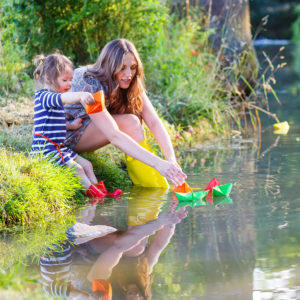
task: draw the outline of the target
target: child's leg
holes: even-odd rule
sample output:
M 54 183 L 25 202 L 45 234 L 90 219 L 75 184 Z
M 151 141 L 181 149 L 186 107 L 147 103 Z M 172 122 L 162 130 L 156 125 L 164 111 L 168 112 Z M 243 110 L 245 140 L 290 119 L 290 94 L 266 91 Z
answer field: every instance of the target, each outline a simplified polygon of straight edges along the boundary
M 74 160 L 81 166 L 85 173 L 85 174 L 88 178 L 92 184 L 96 184 L 98 181 L 94 173 L 92 163 L 86 159 L 78 155 L 77 156 Z
M 75 168 L 76 172 L 76 175 L 81 178 L 80 182 L 84 185 L 86 189 L 90 189 L 89 188 L 91 185 L 92 184 L 90 180 L 86 174 L 86 173 L 84 169 L 80 164 L 73 160 L 68 161 L 66 164 L 69 167 Z

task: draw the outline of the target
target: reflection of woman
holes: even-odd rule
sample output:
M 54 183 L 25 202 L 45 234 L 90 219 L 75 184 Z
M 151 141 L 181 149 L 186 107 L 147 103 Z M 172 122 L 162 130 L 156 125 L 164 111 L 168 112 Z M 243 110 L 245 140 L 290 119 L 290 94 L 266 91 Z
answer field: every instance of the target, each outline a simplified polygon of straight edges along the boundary
M 99 296 L 105 294 L 106 299 L 110 299 L 111 291 L 112 286 L 112 299 L 124 299 L 129 300 L 140 299 L 151 299 L 150 280 L 150 275 L 154 266 L 157 262 L 160 255 L 169 242 L 175 230 L 175 225 L 181 221 L 186 215 L 185 208 L 181 208 L 180 210 L 161 213 L 158 218 L 145 224 L 132 227 L 126 231 L 117 231 L 101 237 L 92 240 L 79 246 L 75 246 L 72 251 L 74 253 L 80 253 L 85 261 L 93 261 L 92 266 L 85 262 L 75 274 L 71 269 L 72 260 L 70 247 L 66 244 L 61 250 L 53 254 L 55 258 L 49 254 L 41 259 L 41 271 L 44 284 L 48 292 L 52 295 L 65 295 L 72 299 L 104 299 Z M 148 243 L 148 237 L 157 232 L 149 244 Z M 89 288 L 92 284 L 93 289 Z
M 83 67 L 75 70 L 71 91 L 88 91 L 92 93 L 100 90 L 104 91 L 106 108 L 101 112 L 87 116 L 83 107 L 80 103 L 66 106 L 66 116 L 69 121 L 79 118 L 83 119 L 81 128 L 69 131 L 67 135 L 68 140 L 67 144 L 78 153 L 93 151 L 109 143 L 114 145 L 130 156 L 154 168 L 161 174 L 171 181 L 175 185 L 182 184 L 186 176 L 177 164 L 173 148 L 168 134 L 145 92 L 143 67 L 138 54 L 133 44 L 125 39 L 119 39 L 106 44 L 95 64 L 87 67 Z M 154 135 L 166 159 L 163 160 L 143 148 L 149 149 L 143 133 L 142 120 Z M 129 174 L 135 183 L 139 184 L 140 179 L 148 172 L 131 160 L 127 160 Z M 151 182 L 147 182 L 140 185 L 151 186 Z
M 125 232 L 118 232 L 110 234 L 102 238 L 92 240 L 89 244 L 92 250 L 101 253 L 90 270 L 87 277 L 90 282 L 99 279 L 104 279 L 108 280 L 112 283 L 114 298 L 129 299 L 151 299 L 150 280 L 150 275 L 162 251 L 166 247 L 174 233 L 175 228 L 175 224 L 179 223 L 186 215 L 185 208 L 175 211 L 164 212 L 159 215 L 157 219 L 151 221 L 145 224 L 132 227 Z M 148 237 L 157 231 L 157 233 L 152 239 L 148 246 Z

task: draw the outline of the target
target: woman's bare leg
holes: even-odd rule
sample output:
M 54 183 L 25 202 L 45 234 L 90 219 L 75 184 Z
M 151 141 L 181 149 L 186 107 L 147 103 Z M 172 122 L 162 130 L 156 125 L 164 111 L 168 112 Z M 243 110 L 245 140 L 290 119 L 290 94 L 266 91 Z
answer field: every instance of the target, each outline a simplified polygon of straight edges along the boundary
M 105 135 L 91 122 L 90 123 L 85 130 L 82 135 L 78 142 L 74 148 L 74 151 L 78 153 L 87 152 L 91 152 L 100 148 L 110 143 L 109 142 Z M 140 120 L 135 115 L 129 114 L 124 114 L 120 115 L 113 115 L 113 116 L 120 130 L 128 135 L 136 141 L 140 142 L 144 140 L 143 129 Z

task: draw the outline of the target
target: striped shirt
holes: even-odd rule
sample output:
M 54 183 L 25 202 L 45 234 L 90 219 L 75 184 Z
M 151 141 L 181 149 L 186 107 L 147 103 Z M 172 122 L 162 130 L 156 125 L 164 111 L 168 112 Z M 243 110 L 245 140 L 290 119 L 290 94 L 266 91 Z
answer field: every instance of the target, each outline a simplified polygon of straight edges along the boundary
M 42 257 L 40 259 L 41 281 L 43 285 L 44 291 L 48 294 L 55 297 L 64 296 L 66 297 L 69 293 L 69 290 L 71 281 L 70 274 L 72 259 L 71 247 L 69 243 L 65 243 L 61 245 L 60 249 Z
M 61 144 L 65 142 L 66 136 L 66 121 L 64 109 L 60 93 L 51 92 L 45 89 L 35 91 L 34 120 L 34 126 L 32 148 L 32 153 L 37 154 L 42 154 L 51 157 L 51 160 L 55 160 L 59 165 L 63 164 L 60 153 L 57 150 L 56 146 L 45 138 L 46 137 L 53 142 L 57 144 Z M 60 150 L 65 162 L 69 161 L 71 159 L 76 157 L 76 153 L 66 147 L 61 147 Z M 36 135 L 36 133 L 41 135 L 43 136 Z

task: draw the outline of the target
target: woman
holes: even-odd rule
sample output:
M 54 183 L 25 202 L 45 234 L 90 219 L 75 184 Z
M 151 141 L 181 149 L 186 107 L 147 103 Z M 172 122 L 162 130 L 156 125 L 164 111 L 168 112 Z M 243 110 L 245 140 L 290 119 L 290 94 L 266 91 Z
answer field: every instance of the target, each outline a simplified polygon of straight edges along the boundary
M 157 183 L 151 182 L 156 175 L 151 173 L 154 169 L 144 166 L 141 162 L 154 168 L 176 186 L 182 184 L 186 177 L 177 163 L 172 145 L 168 134 L 147 96 L 144 87 L 144 74 L 142 64 L 136 49 L 132 43 L 124 39 L 119 39 L 110 42 L 105 46 L 95 64 L 75 70 L 72 85 L 71 91 L 86 91 L 94 93 L 100 90 L 104 91 L 106 110 L 87 116 L 84 108 L 80 103 L 71 105 L 65 107 L 67 120 L 71 121 L 82 117 L 82 125 L 79 129 L 67 131 L 67 145 L 79 153 L 93 151 L 110 143 L 114 145 L 127 154 L 127 165 L 129 174 L 134 183 L 144 186 L 155 186 L 166 187 L 160 178 Z M 149 128 L 161 148 L 166 160 L 162 159 L 146 150 L 151 150 L 147 144 L 143 133 L 142 120 Z M 143 183 L 143 179 L 149 174 L 149 180 Z

